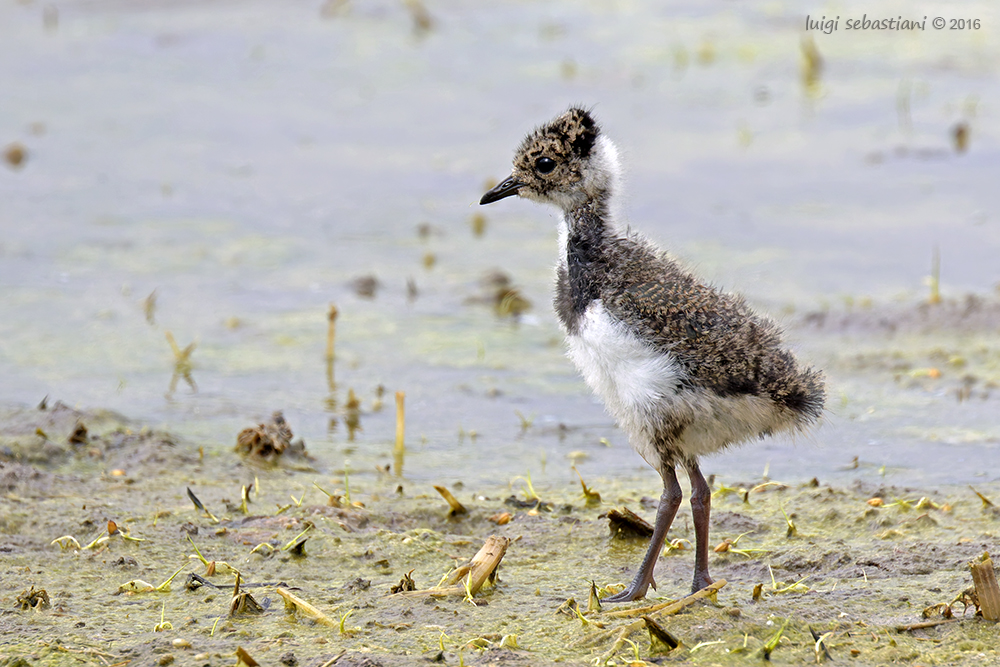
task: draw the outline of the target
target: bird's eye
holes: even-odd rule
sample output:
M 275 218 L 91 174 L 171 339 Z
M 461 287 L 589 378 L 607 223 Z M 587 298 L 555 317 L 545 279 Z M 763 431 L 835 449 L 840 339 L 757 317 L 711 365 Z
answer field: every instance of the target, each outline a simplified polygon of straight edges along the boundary
M 556 162 L 552 158 L 546 157 L 540 157 L 535 162 L 535 167 L 536 171 L 542 174 L 547 174 L 552 172 L 556 166 Z

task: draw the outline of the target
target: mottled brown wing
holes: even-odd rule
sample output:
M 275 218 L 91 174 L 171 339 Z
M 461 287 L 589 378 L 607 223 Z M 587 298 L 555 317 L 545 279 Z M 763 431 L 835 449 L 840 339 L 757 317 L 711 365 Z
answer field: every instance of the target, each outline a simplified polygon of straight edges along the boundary
M 609 310 L 658 348 L 673 355 L 688 370 L 692 380 L 721 394 L 755 393 L 759 391 L 759 371 L 763 357 L 772 352 L 777 341 L 774 327 L 758 320 L 739 298 L 724 294 L 701 284 L 686 275 L 675 281 L 648 281 L 626 287 L 613 302 Z

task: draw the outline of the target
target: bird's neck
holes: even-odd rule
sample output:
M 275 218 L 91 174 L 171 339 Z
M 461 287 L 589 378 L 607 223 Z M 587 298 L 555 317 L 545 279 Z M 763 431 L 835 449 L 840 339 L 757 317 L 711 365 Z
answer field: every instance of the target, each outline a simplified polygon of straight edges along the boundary
M 564 208 L 559 234 L 560 250 L 557 271 L 557 284 L 556 309 L 568 332 L 576 332 L 580 318 L 592 302 L 600 297 L 601 289 L 605 285 L 609 268 L 609 249 L 618 235 L 610 215 L 607 197 L 593 197 L 576 206 Z
M 561 259 L 569 259 L 572 254 L 590 258 L 613 238 L 618 235 L 618 229 L 614 222 L 611 207 L 611 193 L 607 190 L 601 190 L 597 194 L 563 209 L 563 218 L 560 232 Z

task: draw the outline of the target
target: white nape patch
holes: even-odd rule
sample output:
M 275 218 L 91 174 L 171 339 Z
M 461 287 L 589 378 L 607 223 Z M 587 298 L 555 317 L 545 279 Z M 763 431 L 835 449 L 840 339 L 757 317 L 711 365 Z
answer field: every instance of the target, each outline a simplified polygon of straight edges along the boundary
M 604 134 L 600 134 L 594 145 L 594 149 L 591 154 L 591 164 L 595 171 L 603 175 L 605 181 L 602 185 L 609 191 L 617 192 L 622 176 L 622 169 L 617 146 L 608 138 Z
M 589 156 L 582 161 L 581 180 L 577 187 L 565 189 L 561 188 L 550 191 L 544 196 L 537 196 L 525 189 L 519 190 L 519 196 L 544 203 L 554 204 L 565 213 L 572 212 L 588 201 L 597 198 L 603 193 L 610 194 L 609 209 L 611 220 L 604 220 L 617 230 L 618 196 L 622 179 L 622 171 L 617 148 L 610 139 L 600 133 Z
M 656 470 L 660 470 L 660 456 L 648 435 L 648 422 L 669 407 L 683 374 L 683 370 L 672 355 L 657 350 L 637 337 L 625 324 L 607 312 L 600 300 L 595 300 L 588 307 L 581 321 L 578 334 L 567 336 L 569 357 L 581 372 L 586 382 L 603 401 L 611 414 L 629 435 L 633 447 Z

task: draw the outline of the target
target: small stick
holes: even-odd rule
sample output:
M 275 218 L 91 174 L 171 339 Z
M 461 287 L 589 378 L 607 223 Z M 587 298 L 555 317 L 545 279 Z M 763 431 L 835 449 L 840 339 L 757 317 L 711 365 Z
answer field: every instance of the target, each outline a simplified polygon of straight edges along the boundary
M 403 461 L 405 450 L 405 411 L 404 406 L 405 396 L 405 392 L 401 391 L 397 391 L 395 395 L 396 403 L 396 431 L 394 451 L 395 472 L 396 476 L 402 476 Z
M 603 613 L 600 618 L 612 617 L 645 616 L 657 611 L 656 618 L 675 614 L 699 600 L 714 595 L 727 584 L 726 580 L 718 580 L 709 586 L 680 600 L 647 607 Z M 594 646 L 616 635 L 613 649 L 605 654 L 608 658 L 624 645 L 626 638 L 632 633 L 647 627 L 645 620 L 641 619 L 619 628 L 613 628 L 587 636 L 574 644 L 581 647 Z
M 278 587 L 277 592 L 285 601 L 287 607 L 292 607 L 296 608 L 304 614 L 319 623 L 331 627 L 336 627 L 338 624 L 321 611 L 301 598 L 295 595 L 288 590 L 282 587 Z
M 657 612 L 659 616 L 667 616 L 675 614 L 687 606 L 700 599 L 714 595 L 727 584 L 726 580 L 718 580 L 707 587 L 680 600 L 662 603 L 646 607 L 605 612 L 602 616 L 609 617 L 629 617 L 640 616 Z
M 321 667 L 331 667 L 334 665 L 346 654 L 347 650 L 343 649 L 340 653 L 323 664 Z
M 921 622 L 905 625 L 900 625 L 895 628 L 897 632 L 904 632 L 933 627 L 944 624 L 956 622 L 962 619 L 956 618 L 952 618 L 948 619 L 940 619 L 929 621 Z
M 994 622 L 1000 620 L 1000 589 L 998 585 L 992 561 L 988 553 L 984 552 L 981 556 L 970 564 L 971 572 L 983 617 L 988 620 Z
M 455 497 L 448 489 L 442 486 L 435 485 L 433 488 L 450 504 L 449 516 L 453 516 L 467 513 L 468 511 L 466 507 L 459 501 Z
M 462 584 L 439 587 L 424 590 L 403 592 L 398 594 L 407 597 L 442 597 L 454 595 L 475 595 L 496 570 L 505 554 L 510 542 L 510 538 L 492 535 L 486 541 L 467 566 L 458 569 L 455 574 L 459 577 L 451 576 L 452 581 L 458 581 L 468 577 L 468 586 Z

